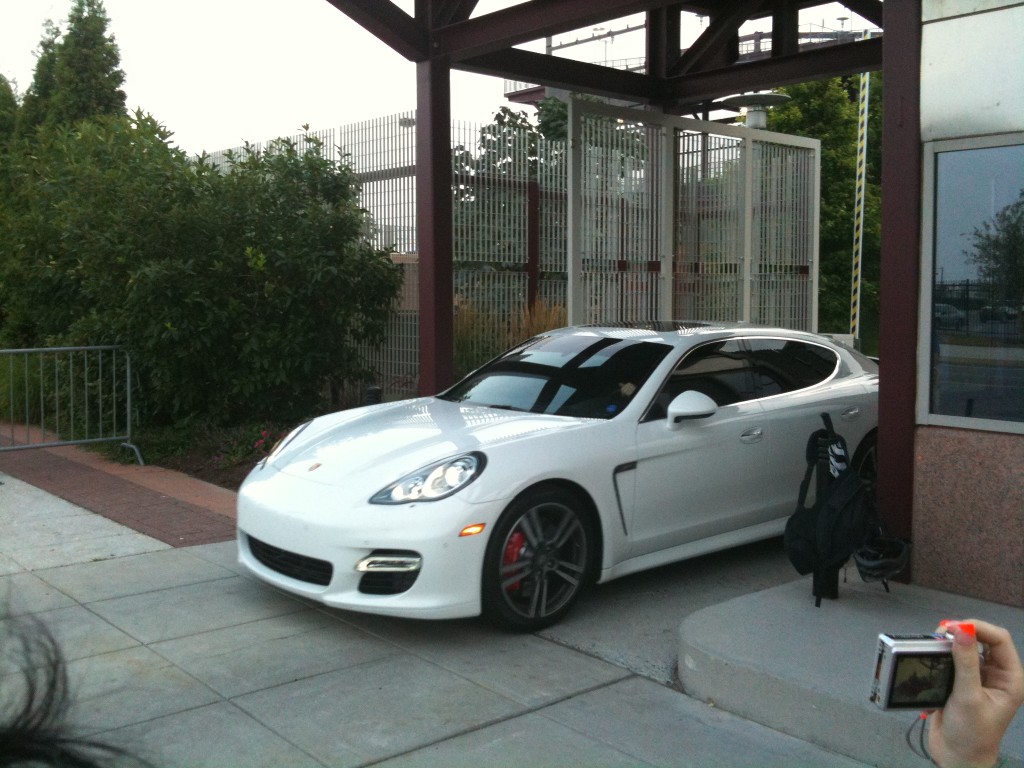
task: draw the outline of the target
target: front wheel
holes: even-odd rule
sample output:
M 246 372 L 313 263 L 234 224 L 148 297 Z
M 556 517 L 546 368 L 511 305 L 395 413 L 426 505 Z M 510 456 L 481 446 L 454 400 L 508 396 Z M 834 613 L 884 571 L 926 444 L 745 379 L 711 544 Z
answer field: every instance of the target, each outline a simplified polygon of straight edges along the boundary
M 594 541 L 591 524 L 583 505 L 574 494 L 559 488 L 546 488 L 528 492 L 512 503 L 499 519 L 488 544 L 484 565 L 482 603 L 483 613 L 494 622 L 513 629 L 533 631 L 554 624 L 567 613 L 590 578 Z

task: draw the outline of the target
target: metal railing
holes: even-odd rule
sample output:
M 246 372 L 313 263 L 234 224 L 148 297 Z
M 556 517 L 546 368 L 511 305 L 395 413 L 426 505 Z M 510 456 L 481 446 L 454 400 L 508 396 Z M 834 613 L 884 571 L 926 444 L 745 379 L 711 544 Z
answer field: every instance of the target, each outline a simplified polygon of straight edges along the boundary
M 131 363 L 128 354 L 119 346 L 91 346 L 13 349 L 0 350 L 0 418 L 6 422 L 0 429 L 0 451 L 6 451 L 108 442 L 118 442 L 134 451 L 138 464 L 143 464 L 141 452 L 131 441 L 133 416 Z

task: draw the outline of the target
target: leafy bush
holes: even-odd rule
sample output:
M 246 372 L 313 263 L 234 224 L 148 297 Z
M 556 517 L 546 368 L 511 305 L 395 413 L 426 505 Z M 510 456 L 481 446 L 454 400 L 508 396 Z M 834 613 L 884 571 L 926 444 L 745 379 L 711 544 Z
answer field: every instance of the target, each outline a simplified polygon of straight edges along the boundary
M 456 377 L 462 377 L 513 346 L 533 336 L 566 325 L 566 310 L 564 306 L 548 304 L 538 299 L 532 307 L 526 307 L 507 322 L 503 322 L 492 314 L 481 312 L 469 301 L 464 301 L 459 304 L 454 320 L 454 369 Z
M 132 118 L 104 117 L 37 136 L 32 147 L 13 148 L 0 188 L 0 304 L 4 309 L 2 333 L 6 345 L 121 343 L 129 349 L 139 380 L 137 399 L 146 415 L 159 424 L 198 415 L 219 423 L 293 419 L 323 408 L 322 394 L 338 382 L 362 373 L 356 344 L 381 338 L 401 277 L 386 255 L 367 244 L 367 215 L 358 207 L 356 178 L 349 167 L 323 157 L 322 146 L 310 139 L 302 152 L 291 142 L 277 140 L 264 152 L 246 151 L 221 170 L 204 161 L 194 162 L 168 143 L 169 135 L 153 118 L 139 114 Z

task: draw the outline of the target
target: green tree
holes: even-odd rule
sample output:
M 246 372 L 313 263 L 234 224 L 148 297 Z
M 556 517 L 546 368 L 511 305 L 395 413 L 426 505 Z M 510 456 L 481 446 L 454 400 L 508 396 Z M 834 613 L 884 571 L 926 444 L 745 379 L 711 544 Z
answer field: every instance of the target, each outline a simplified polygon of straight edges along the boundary
M 538 129 L 545 139 L 565 141 L 568 137 L 568 103 L 554 97 L 546 97 L 539 102 L 537 115 Z
M 14 89 L 6 77 L 0 74 L 0 155 L 14 134 L 18 108 L 18 102 Z
M 44 23 L 44 34 L 39 46 L 33 80 L 25 94 L 18 112 L 15 132 L 18 137 L 31 137 L 40 126 L 45 122 L 56 86 L 56 70 L 57 48 L 60 37 L 60 30 L 51 20 Z
M 74 0 L 65 32 L 50 20 L 46 22 L 33 79 L 22 106 L 17 135 L 28 138 L 40 126 L 52 128 L 96 116 L 125 114 L 124 72 L 120 68 L 120 53 L 113 36 L 108 34 L 109 20 L 101 0 Z
M 324 408 L 323 392 L 339 381 L 362 376 L 357 344 L 381 339 L 401 277 L 386 255 L 367 244 L 367 216 L 359 207 L 354 173 L 346 166 L 323 157 L 322 147 L 312 140 L 303 152 L 287 141 L 275 141 L 265 153 L 247 151 L 220 170 L 203 161 L 194 163 L 168 142 L 169 134 L 150 116 L 95 118 L 41 133 L 31 151 L 12 152 L 6 205 L 0 207 L 0 304 L 5 310 L 3 341 L 12 346 L 33 346 L 56 343 L 122 343 L 130 350 L 140 384 L 140 404 L 152 423 L 199 417 L 222 423 L 261 419 L 290 420 Z
M 791 101 L 769 111 L 768 123 L 769 130 L 819 139 L 821 143 L 821 171 L 819 328 L 829 332 L 847 332 L 849 328 L 858 125 L 857 80 L 830 79 L 789 86 L 779 90 L 791 97 Z M 880 254 L 881 77 L 872 74 L 870 103 L 863 234 L 862 280 L 860 310 L 865 348 L 874 349 L 877 343 L 878 289 Z
M 1015 301 L 1024 295 L 1024 188 L 1017 200 L 998 211 L 991 221 L 986 221 L 971 233 L 971 250 L 966 252 L 968 259 L 978 265 L 981 278 L 997 287 L 999 292 L 997 298 Z
M 120 68 L 120 53 L 113 36 L 108 34 L 109 20 L 101 0 L 75 0 L 69 16 L 68 28 L 56 49 L 55 88 L 47 117 L 47 125 L 64 125 L 95 116 L 125 114 L 124 72 Z
M 272 142 L 266 152 L 246 151 L 219 175 L 204 174 L 194 242 L 182 244 L 173 258 L 149 263 L 135 274 L 126 304 L 126 317 L 147 325 L 141 343 L 156 377 L 152 385 L 174 406 L 171 415 L 202 410 L 229 423 L 254 416 L 290 420 L 324 408 L 323 393 L 346 379 L 357 379 L 364 374 L 356 346 L 363 342 L 380 342 L 402 277 L 385 253 L 371 248 L 366 237 L 370 223 L 358 203 L 358 188 L 352 168 L 324 157 L 321 144 L 310 138 L 304 151 L 285 139 Z
M 180 235 L 169 223 L 169 213 L 176 211 L 178 196 L 187 198 L 193 175 L 185 155 L 166 144 L 167 133 L 152 118 L 99 118 L 40 133 L 35 144 L 13 146 L 8 159 L 3 193 L 5 204 L 0 210 L 0 253 L 3 257 L 0 289 L 7 316 L 2 336 L 8 345 L 33 346 L 56 340 L 117 341 L 94 320 L 123 291 L 129 271 L 136 264 L 172 251 Z

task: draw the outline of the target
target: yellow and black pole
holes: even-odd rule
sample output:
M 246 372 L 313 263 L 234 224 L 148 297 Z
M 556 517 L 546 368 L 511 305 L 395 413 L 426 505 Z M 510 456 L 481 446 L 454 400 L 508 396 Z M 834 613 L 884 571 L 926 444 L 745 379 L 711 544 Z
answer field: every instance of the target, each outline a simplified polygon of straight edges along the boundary
M 858 138 L 856 165 L 856 178 L 851 298 L 850 332 L 856 344 L 860 337 L 859 331 L 860 325 L 859 304 L 861 285 L 861 269 L 863 234 L 863 223 L 865 196 L 865 178 L 870 72 L 863 72 L 860 77 L 859 101 Z M 863 37 L 869 36 L 866 31 Z

